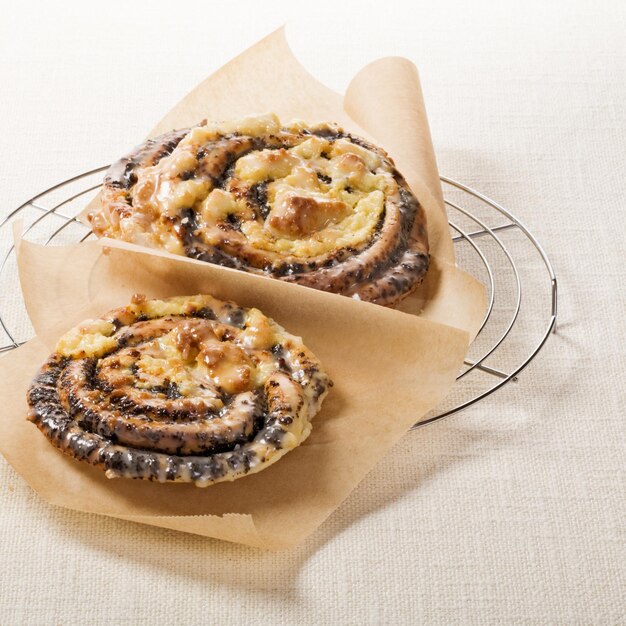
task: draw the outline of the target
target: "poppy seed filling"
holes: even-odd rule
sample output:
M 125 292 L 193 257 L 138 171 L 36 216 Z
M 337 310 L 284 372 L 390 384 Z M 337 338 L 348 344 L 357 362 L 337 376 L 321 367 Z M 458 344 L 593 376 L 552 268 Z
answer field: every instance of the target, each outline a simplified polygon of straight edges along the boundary
M 386 151 L 331 124 L 308 125 L 300 121 L 282 126 L 274 114 L 221 123 L 203 123 L 193 128 L 170 132 L 147 141 L 111 167 L 104 180 L 101 207 L 88 215 L 95 233 L 250 272 L 385 305 L 394 305 L 417 287 L 430 265 L 424 211 Z
M 108 477 L 125 477 L 167 482 L 190 482 L 202 487 L 218 482 L 233 480 L 266 468 L 302 442 L 311 432 L 311 419 L 317 413 L 331 383 L 315 356 L 300 341 L 258 310 L 245 308 L 204 295 L 154 301 L 137 295 L 129 306 L 111 311 L 97 320 L 88 320 L 66 333 L 36 376 L 28 392 L 29 417 L 53 444 L 69 455 L 103 469 Z

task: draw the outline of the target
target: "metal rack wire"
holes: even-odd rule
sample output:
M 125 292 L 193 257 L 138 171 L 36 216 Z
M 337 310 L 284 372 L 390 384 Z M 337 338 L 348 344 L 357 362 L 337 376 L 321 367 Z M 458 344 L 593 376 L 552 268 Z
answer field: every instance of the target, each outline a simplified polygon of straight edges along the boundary
M 470 407 L 511 382 L 517 382 L 519 374 L 539 352 L 556 327 L 557 309 L 557 279 L 553 268 L 543 248 L 527 228 L 509 211 L 483 194 L 450 178 L 442 177 L 451 233 L 455 245 L 458 265 L 485 283 L 488 300 L 487 312 L 452 392 L 441 406 L 414 425 L 413 429 L 427 425 Z M 0 220 L 0 355 L 21 345 L 33 334 L 22 300 L 10 232 L 12 221 L 19 218 L 23 220 L 25 238 L 45 245 L 74 243 L 94 237 L 89 229 L 75 218 L 100 185 L 102 174 L 109 166 L 102 166 L 61 182 L 29 199 Z

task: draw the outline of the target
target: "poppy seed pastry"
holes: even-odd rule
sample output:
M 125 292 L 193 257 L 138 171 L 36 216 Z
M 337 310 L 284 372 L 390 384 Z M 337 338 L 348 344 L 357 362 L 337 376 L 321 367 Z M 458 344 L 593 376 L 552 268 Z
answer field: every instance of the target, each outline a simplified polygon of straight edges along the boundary
M 274 114 L 229 122 L 200 124 L 190 129 L 174 131 L 149 140 L 113 165 L 105 175 L 100 207 L 88 215 L 95 234 L 162 249 L 178 254 L 384 305 L 393 305 L 413 291 L 423 278 L 430 264 L 424 211 L 385 151 L 331 124 L 308 125 L 299 121 L 283 126 Z
M 168 482 L 188 482 L 200 487 L 234 479 L 263 470 L 308 438 L 312 420 L 332 384 L 316 357 L 296 338 L 257 309 L 248 309 L 204 295 L 159 300 L 149 300 L 135 295 L 131 304 L 77 326 L 60 338 L 55 351 L 36 375 L 27 395 L 30 419 L 56 447 L 72 457 L 103 469 L 109 478 L 122 477 Z

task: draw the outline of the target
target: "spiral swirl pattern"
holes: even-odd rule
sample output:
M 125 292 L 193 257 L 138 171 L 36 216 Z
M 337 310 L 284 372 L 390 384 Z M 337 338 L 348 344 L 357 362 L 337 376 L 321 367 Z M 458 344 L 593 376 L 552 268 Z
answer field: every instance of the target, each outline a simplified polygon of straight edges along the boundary
M 29 417 L 55 446 L 73 457 L 104 469 L 108 477 L 126 477 L 161 481 L 192 482 L 201 487 L 260 471 L 300 444 L 310 434 L 312 417 L 317 413 L 331 383 L 315 356 L 295 337 L 260 312 L 204 295 L 155 301 L 136 295 L 129 306 L 111 311 L 99 319 L 87 321 L 67 333 L 36 376 L 28 392 Z
M 388 155 L 381 149 L 330 124 L 311 126 L 298 122 L 283 126 L 273 114 L 220 124 L 202 123 L 194 128 L 174 131 L 148 141 L 112 166 L 105 177 L 101 207 L 88 216 L 95 233 L 169 251 L 195 258 L 385 305 L 393 305 L 408 294 L 422 281 L 429 263 L 424 211 Z

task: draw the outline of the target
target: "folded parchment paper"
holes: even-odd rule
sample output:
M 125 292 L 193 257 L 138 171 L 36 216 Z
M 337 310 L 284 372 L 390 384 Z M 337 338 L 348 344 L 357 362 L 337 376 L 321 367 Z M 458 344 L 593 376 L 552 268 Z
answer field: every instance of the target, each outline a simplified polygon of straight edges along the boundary
M 344 99 L 313 80 L 292 56 L 281 29 L 236 58 L 190 93 L 150 134 L 191 124 L 205 117 L 220 119 L 256 112 L 275 111 L 282 118 L 337 120 L 350 130 L 371 138 L 390 152 L 427 212 L 433 265 L 419 293 L 402 308 L 421 315 L 413 315 L 120 242 L 104 241 L 54 248 L 18 241 L 18 258 L 24 297 L 38 337 L 0 360 L 1 427 L 0 452 L 44 499 L 63 506 L 266 548 L 285 548 L 301 542 L 334 510 L 374 465 L 419 417 L 434 407 L 449 390 L 484 311 L 483 289 L 476 281 L 456 268 L 418 79 L 413 65 L 402 59 L 382 59 L 363 69 L 352 82 Z M 336 381 L 307 441 L 276 464 L 257 475 L 203 489 L 188 485 L 165 485 L 105 478 L 102 472 L 61 455 L 26 419 L 25 389 L 63 331 L 80 321 L 127 302 L 135 291 L 158 297 L 205 292 L 263 310 L 292 332 L 301 335 Z
M 153 136 L 178 128 L 190 127 L 203 119 L 220 120 L 273 111 L 283 120 L 333 121 L 383 147 L 392 157 L 426 212 L 432 266 L 420 288 L 400 305 L 401 310 L 468 330 L 473 339 L 482 322 L 485 307 L 483 286 L 454 265 L 454 253 L 445 211 L 439 177 L 417 70 L 411 62 L 402 58 L 384 58 L 369 64 L 353 78 L 344 96 L 334 92 L 313 78 L 292 54 L 282 27 L 228 63 L 196 87 L 157 124 L 147 136 Z M 80 216 L 86 224 L 86 214 L 100 202 L 97 196 Z
M 99 242 L 50 249 L 21 241 L 19 253 L 20 270 L 27 295 L 35 284 L 58 296 L 32 312 L 39 337 L 0 361 L 0 395 L 3 399 L 1 448 L 4 455 L 33 488 L 48 500 L 58 505 L 259 546 L 278 548 L 299 543 L 329 515 L 417 418 L 436 405 L 450 388 L 467 348 L 468 333 L 386 308 L 266 278 L 214 266 L 201 266 L 190 260 L 146 253 L 144 249 L 113 241 L 105 255 Z M 51 350 L 62 329 L 128 301 L 134 291 L 158 297 L 205 292 L 249 306 L 257 306 L 293 332 L 301 336 L 322 361 L 336 383 L 314 422 L 313 432 L 303 445 L 263 472 L 231 483 L 200 489 L 191 485 L 165 485 L 126 480 L 108 480 L 101 471 L 61 455 L 24 417 L 26 413 L 25 391 L 34 372 Z M 67 317 L 60 327 L 50 328 L 45 315 L 60 303 Z M 84 310 L 71 307 L 93 296 L 93 302 Z

